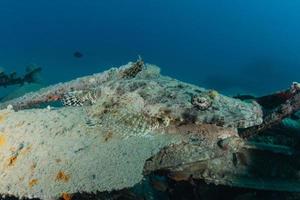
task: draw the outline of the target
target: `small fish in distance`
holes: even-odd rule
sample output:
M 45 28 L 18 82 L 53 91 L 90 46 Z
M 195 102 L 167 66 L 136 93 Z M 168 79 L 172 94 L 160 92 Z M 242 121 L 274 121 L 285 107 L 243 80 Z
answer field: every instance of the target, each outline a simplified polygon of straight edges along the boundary
M 73 53 L 73 56 L 76 58 L 82 58 L 83 56 L 83 54 L 81 52 L 77 51 Z

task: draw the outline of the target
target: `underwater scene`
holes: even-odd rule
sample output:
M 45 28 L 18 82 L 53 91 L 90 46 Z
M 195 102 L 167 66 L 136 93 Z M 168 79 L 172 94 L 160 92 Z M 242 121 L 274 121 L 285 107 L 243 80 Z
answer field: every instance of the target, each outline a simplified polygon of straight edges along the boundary
M 300 198 L 300 2 L 275 0 L 138 0 L 26 0 L 0 0 L 0 200 L 156 200 L 296 200 Z

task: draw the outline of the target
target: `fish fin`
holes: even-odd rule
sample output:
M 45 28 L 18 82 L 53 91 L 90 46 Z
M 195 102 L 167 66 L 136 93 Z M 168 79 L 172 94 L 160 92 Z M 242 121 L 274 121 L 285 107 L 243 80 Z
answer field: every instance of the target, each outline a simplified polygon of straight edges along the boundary
M 84 101 L 83 103 L 80 98 L 73 93 L 67 93 L 69 94 L 65 94 L 62 99 L 62 102 L 64 106 L 83 106 Z

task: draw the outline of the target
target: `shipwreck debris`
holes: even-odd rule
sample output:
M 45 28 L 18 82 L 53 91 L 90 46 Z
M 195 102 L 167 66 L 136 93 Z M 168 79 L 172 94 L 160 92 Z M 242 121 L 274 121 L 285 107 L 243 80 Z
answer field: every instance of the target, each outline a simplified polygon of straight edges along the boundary
M 246 129 L 240 130 L 240 135 L 244 138 L 253 136 L 277 125 L 285 118 L 300 110 L 300 91 L 296 83 L 294 82 L 289 89 L 269 95 L 257 98 L 256 101 L 264 107 L 268 109 L 265 113 L 263 117 L 263 123 L 257 126 L 250 127 Z
M 31 66 L 26 69 L 26 72 L 24 76 L 17 76 L 16 72 L 13 72 L 9 74 L 4 73 L 6 72 L 1 71 L 0 76 L 0 86 L 5 87 L 12 85 L 22 85 L 25 83 L 31 83 L 36 82 L 36 78 L 39 73 L 40 73 L 42 69 L 41 67 Z

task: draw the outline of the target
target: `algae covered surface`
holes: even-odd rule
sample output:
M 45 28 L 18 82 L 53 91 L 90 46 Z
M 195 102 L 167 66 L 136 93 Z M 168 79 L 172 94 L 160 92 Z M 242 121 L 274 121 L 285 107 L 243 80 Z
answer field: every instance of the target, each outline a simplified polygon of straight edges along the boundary
M 200 148 L 204 154 L 198 157 L 191 153 L 190 161 L 202 159 L 209 159 L 213 154 L 207 152 L 215 147 L 218 141 L 231 137 L 238 137 L 236 128 L 245 128 L 260 124 L 262 120 L 262 112 L 260 106 L 254 102 L 247 103 L 242 101 L 224 96 L 213 90 L 208 90 L 161 75 L 158 67 L 148 64 L 140 66 L 130 63 L 119 68 L 113 68 L 102 73 L 80 78 L 72 81 L 51 86 L 1 104 L 0 119 L 0 193 L 4 195 L 12 195 L 20 198 L 25 197 L 31 198 L 52 199 L 58 198 L 63 195 L 84 192 L 88 193 L 117 190 L 134 186 L 143 179 L 146 161 L 164 149 L 176 145 L 195 142 L 195 137 L 198 142 L 193 144 Z M 50 104 L 50 100 L 63 102 L 64 106 L 56 107 Z M 43 107 L 35 105 L 49 103 L 49 106 Z M 153 164 L 149 168 L 154 170 L 157 166 Z

